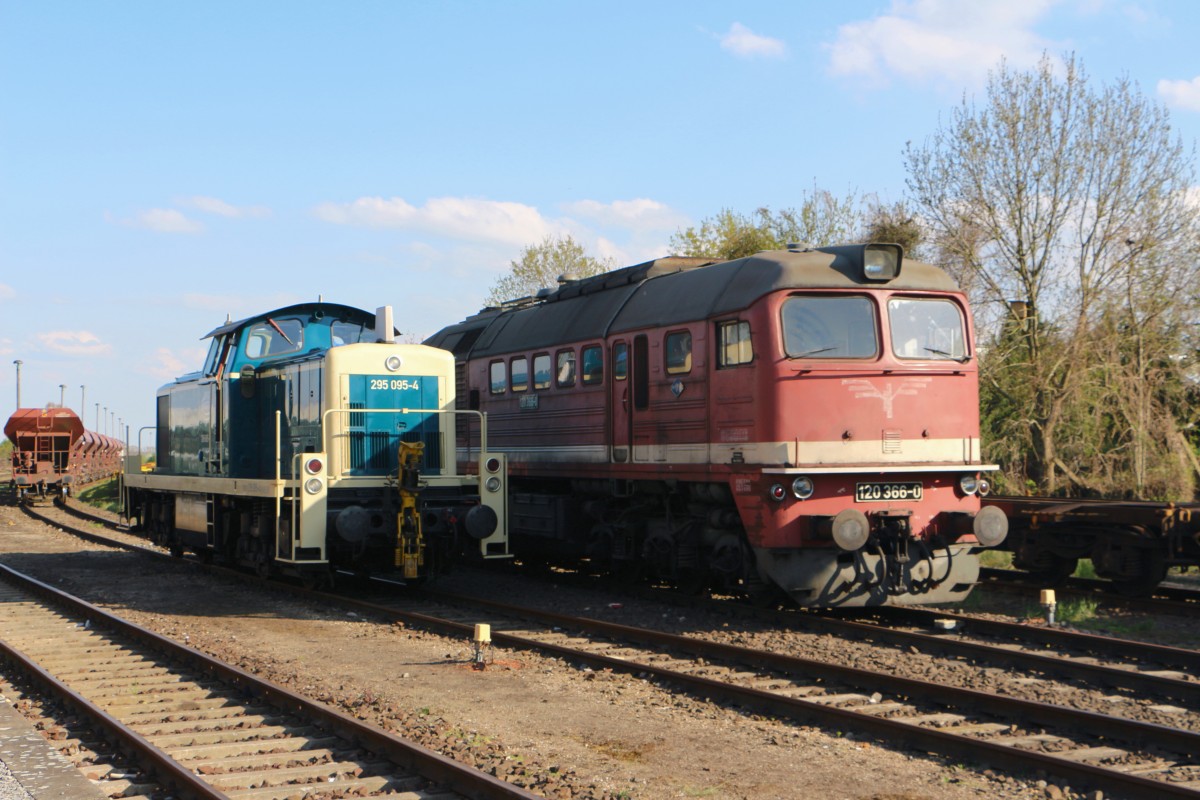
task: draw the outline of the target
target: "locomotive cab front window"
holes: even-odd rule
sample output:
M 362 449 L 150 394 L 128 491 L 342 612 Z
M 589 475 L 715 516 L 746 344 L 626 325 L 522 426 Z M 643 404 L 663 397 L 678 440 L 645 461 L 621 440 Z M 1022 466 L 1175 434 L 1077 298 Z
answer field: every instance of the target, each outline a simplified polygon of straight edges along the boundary
M 297 318 L 285 318 L 277 320 L 269 318 L 263 322 L 257 323 L 247 331 L 245 353 L 248 358 L 255 359 L 276 356 L 297 351 L 303 347 L 304 324 Z
M 369 340 L 364 335 L 365 328 L 362 324 L 344 321 L 334 321 L 331 325 L 331 346 L 339 346 L 347 344 L 353 344 Z
M 924 298 L 895 296 L 888 300 L 889 327 L 893 352 L 899 359 L 950 360 L 962 363 L 968 360 L 964 317 L 960 308 L 954 301 L 944 298 Z
M 876 357 L 879 353 L 875 306 L 870 298 L 854 295 L 798 295 L 787 298 L 781 310 L 785 354 L 790 358 L 839 359 L 862 359 Z

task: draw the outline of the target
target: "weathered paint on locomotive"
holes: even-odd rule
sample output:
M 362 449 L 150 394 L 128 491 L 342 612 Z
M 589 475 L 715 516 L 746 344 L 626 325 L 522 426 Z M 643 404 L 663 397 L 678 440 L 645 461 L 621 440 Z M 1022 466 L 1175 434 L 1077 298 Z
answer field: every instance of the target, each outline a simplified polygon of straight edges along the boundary
M 448 353 L 422 346 L 375 340 L 376 316 L 347 306 L 310 302 L 216 328 L 204 368 L 159 389 L 158 467 L 152 475 L 127 475 L 131 509 L 153 536 L 174 547 L 215 554 L 267 571 L 275 569 L 307 575 L 326 575 L 330 565 L 382 573 L 399 566 L 398 536 L 397 451 L 401 441 L 420 441 L 425 448 L 420 491 L 424 535 L 437 546 L 428 561 L 447 557 L 464 522 L 486 558 L 506 554 L 503 470 L 494 489 L 482 476 L 457 473 L 453 441 L 439 417 L 454 409 L 453 359 Z
M 737 556 L 731 534 L 749 550 L 741 581 L 775 583 L 802 604 L 837 605 L 954 601 L 965 597 L 979 573 L 972 528 L 980 508 L 978 495 L 963 492 L 958 481 L 988 468 L 980 461 L 976 364 L 970 350 L 973 335 L 965 299 L 947 274 L 930 265 L 905 261 L 897 277 L 876 281 L 864 276 L 864 247 L 800 252 L 770 252 L 719 264 L 696 259 L 664 259 L 568 284 L 543 300 L 486 311 L 429 339 L 432 344 L 452 348 L 464 363 L 466 385 L 491 416 L 494 446 L 508 453 L 515 481 L 513 531 L 563 554 L 564 526 L 591 526 L 583 541 L 601 536 L 619 540 L 614 548 L 673 550 L 681 564 L 683 520 L 691 519 L 700 555 L 714 564 Z M 791 353 L 786 305 L 847 298 L 863 315 L 836 346 Z M 892 341 L 892 302 L 897 315 L 921 310 L 921 303 L 938 303 L 938 314 L 959 320 L 955 353 L 909 352 L 912 343 Z M 861 509 L 874 546 L 888 534 L 889 550 L 842 549 L 831 535 L 834 520 L 846 509 Z M 621 493 L 656 492 L 675 499 L 657 502 L 659 519 L 620 529 L 595 514 L 620 517 Z M 535 362 L 584 362 L 595 347 L 604 367 L 592 383 L 536 374 Z M 856 501 L 857 486 L 878 483 L 922 486 L 921 499 Z M 801 476 L 813 482 L 813 496 L 800 500 L 789 488 Z M 670 349 L 690 342 L 686 360 Z M 993 537 L 1003 520 L 987 519 Z M 552 512 L 537 506 L 540 501 L 561 507 Z M 724 510 L 736 508 L 737 527 Z M 514 386 L 514 367 L 524 377 Z M 861 350 L 849 358 L 840 349 Z

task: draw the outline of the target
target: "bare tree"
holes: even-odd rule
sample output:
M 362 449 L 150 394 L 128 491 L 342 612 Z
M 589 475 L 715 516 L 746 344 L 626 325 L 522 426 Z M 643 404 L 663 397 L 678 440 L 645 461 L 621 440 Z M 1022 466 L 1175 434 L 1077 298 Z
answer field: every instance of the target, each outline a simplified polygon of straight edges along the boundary
M 984 100 L 978 106 L 966 99 L 924 145 L 907 147 L 908 186 L 916 210 L 929 227 L 940 257 L 958 269 L 983 309 L 992 309 L 990 387 L 1024 412 L 1018 426 L 1027 428 L 1030 475 L 1044 491 L 1055 492 L 1059 475 L 1075 474 L 1062 459 L 1060 428 L 1078 412 L 1070 408 L 1087 382 L 1096 351 L 1090 337 L 1095 319 L 1111 306 L 1115 291 L 1125 291 L 1141 309 L 1145 298 L 1169 299 L 1170 288 L 1146 266 L 1171 253 L 1176 267 L 1194 279 L 1193 251 L 1179 249 L 1192 241 L 1198 218 L 1186 195 L 1193 176 L 1193 157 L 1172 134 L 1167 110 L 1149 101 L 1126 78 L 1096 90 L 1072 54 L 1059 63 L 1047 56 L 1031 71 L 1013 71 L 1004 62 L 990 75 Z

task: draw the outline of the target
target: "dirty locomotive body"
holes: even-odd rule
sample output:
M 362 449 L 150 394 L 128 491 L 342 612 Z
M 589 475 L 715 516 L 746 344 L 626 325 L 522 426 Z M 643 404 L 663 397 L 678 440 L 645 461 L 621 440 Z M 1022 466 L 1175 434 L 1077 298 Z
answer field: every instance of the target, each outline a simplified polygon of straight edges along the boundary
M 999 509 L 980 507 L 988 486 L 979 452 L 978 392 L 972 325 L 965 297 L 945 272 L 926 264 L 904 260 L 899 246 L 878 244 L 770 252 L 726 262 L 669 257 L 581 280 L 563 280 L 558 290 L 486 310 L 431 337 L 426 343 L 455 352 L 460 372 L 459 404 L 487 412 L 493 451 L 507 454 L 510 470 L 510 536 L 520 558 L 579 562 L 619 578 L 639 576 L 768 597 L 781 591 L 803 606 L 845 606 L 950 602 L 964 599 L 978 578 L 978 550 L 1004 540 L 1008 520 Z M 474 435 L 460 435 L 459 448 L 479 447 Z
M 157 398 L 157 468 L 151 473 L 125 475 L 127 513 L 150 538 L 180 554 L 184 550 L 253 568 L 262 574 L 283 573 L 322 583 L 338 569 L 408 580 L 424 579 L 465 548 L 488 558 L 507 554 L 505 519 L 506 473 L 503 456 L 475 450 L 471 458 L 479 474 L 459 470 L 454 445 L 454 366 L 450 354 L 425 346 L 395 343 L 389 308 L 374 314 L 342 305 L 309 302 L 223 325 L 208 335 L 211 345 L 203 369 L 160 388 Z

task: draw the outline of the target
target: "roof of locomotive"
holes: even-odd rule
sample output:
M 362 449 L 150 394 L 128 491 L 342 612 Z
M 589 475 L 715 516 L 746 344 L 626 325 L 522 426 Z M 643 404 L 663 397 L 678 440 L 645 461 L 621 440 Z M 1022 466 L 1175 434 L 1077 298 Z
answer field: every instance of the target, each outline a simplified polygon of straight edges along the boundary
M 368 323 L 368 327 L 373 327 L 375 320 L 375 314 L 361 309 L 340 304 L 316 301 L 297 304 L 262 313 L 237 321 L 228 321 L 202 337 L 204 339 L 239 330 L 249 324 L 277 317 L 306 313 L 319 314 L 324 317 L 333 316 L 343 319 L 356 319 Z
M 763 296 L 779 289 L 852 289 L 867 286 L 892 290 L 958 291 L 957 283 L 940 268 L 921 262 L 904 260 L 899 276 L 884 283 L 865 279 L 860 263 L 844 247 L 826 250 L 766 251 L 745 258 L 721 262 L 690 258 L 668 257 L 567 283 L 539 301 L 527 300 L 485 310 L 428 338 L 427 344 L 452 350 L 457 355 L 481 356 L 597 338 L 624 331 L 690 322 L 744 309 Z

